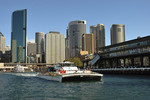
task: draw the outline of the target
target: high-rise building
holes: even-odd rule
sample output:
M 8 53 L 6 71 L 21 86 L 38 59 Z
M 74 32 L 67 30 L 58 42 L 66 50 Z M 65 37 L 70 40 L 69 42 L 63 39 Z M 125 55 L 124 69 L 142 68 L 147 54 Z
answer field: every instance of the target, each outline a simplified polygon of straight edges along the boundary
M 102 24 L 97 24 L 97 26 L 90 26 L 90 32 L 94 34 L 94 50 L 95 48 L 94 52 L 99 52 L 99 48 L 106 46 L 105 45 L 105 26 Z
M 28 42 L 27 47 L 27 56 L 32 56 L 36 55 L 36 43 L 34 43 Z
M 110 30 L 111 38 L 111 44 L 115 44 L 118 43 L 126 41 L 125 40 L 125 25 L 121 24 L 113 24 Z
M 93 33 L 94 37 L 94 52 L 96 52 L 96 46 L 97 34 L 97 26 L 93 25 L 94 26 L 90 26 L 90 33 Z
M 65 45 L 65 59 L 68 59 L 69 57 L 69 47 L 68 34 L 68 28 L 67 26 L 66 32 Z
M 0 53 L 1 51 L 4 55 L 5 51 L 5 39 L 6 39 L 2 33 L 0 31 Z
M 36 51 L 37 49 L 37 54 L 43 54 L 44 52 L 44 33 L 42 32 L 36 32 L 35 43 L 37 44 L 36 49 L 37 47 Z
M 61 34 L 58 32 L 50 31 L 52 32 L 47 33 L 45 36 L 45 51 L 46 63 L 54 64 L 58 62 L 63 62 L 65 59 L 65 38 L 63 34 Z
M 82 45 L 83 51 L 88 51 L 88 54 L 94 54 L 94 36 L 91 32 L 91 34 L 83 34 L 82 39 L 83 43 L 82 41 L 83 47 Z
M 86 21 L 84 20 L 79 20 L 77 21 L 73 21 L 69 23 L 68 30 L 68 38 L 69 52 L 69 57 L 74 57 L 79 56 L 80 52 L 81 50 L 82 52 L 82 36 L 85 32 L 86 34 Z
M 13 12 L 12 17 L 12 23 L 11 38 L 11 47 L 12 53 L 11 51 L 12 58 L 12 62 L 19 62 L 21 63 L 26 62 L 26 27 L 27 23 L 26 25 L 27 19 L 26 21 L 27 17 L 27 10 L 25 9 L 23 10 L 18 10 Z
M 97 24 L 97 42 L 96 44 L 97 46 L 98 51 L 100 47 L 104 47 L 105 45 L 105 26 L 102 24 Z

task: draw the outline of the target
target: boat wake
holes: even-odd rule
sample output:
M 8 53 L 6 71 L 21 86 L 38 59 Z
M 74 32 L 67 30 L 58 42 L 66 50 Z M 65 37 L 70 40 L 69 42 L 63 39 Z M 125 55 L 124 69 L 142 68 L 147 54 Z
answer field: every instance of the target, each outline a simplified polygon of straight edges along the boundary
M 31 73 L 4 73 L 6 74 L 18 76 L 33 77 L 35 77 L 39 74 L 38 73 L 32 72 L 33 73 L 29 72 Z

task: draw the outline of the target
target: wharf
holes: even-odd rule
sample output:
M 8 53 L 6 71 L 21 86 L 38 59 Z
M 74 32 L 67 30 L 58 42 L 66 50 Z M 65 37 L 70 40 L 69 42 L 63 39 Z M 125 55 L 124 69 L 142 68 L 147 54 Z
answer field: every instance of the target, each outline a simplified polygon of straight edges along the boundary
M 142 75 L 150 75 L 150 68 L 141 67 L 139 68 L 109 68 L 95 69 L 91 69 L 92 71 L 97 72 L 104 74 L 129 74 Z

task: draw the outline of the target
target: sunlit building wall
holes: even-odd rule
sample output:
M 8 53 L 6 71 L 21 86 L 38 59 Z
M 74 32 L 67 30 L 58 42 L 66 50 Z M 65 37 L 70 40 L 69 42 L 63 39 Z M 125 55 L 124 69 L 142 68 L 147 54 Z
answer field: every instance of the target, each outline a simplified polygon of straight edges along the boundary
M 45 51 L 46 63 L 51 64 L 56 64 L 58 62 L 63 62 L 65 59 L 65 38 L 63 34 L 61 34 L 58 32 L 50 31 L 52 32 L 47 33 L 45 36 Z
M 94 54 L 94 35 L 92 34 L 83 34 L 82 39 L 83 43 L 82 41 L 83 46 L 81 47 L 83 47 L 83 51 L 88 51 L 88 54 Z
M 2 33 L 0 31 L 0 50 L 4 55 L 5 51 L 5 39 L 6 39 Z

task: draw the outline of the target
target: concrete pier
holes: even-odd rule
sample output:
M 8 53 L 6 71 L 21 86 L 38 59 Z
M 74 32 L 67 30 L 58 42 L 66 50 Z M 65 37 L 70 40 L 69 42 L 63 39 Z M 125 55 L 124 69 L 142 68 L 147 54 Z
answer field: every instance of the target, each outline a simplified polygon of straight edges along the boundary
M 109 68 L 95 69 L 91 69 L 92 71 L 97 72 L 104 74 L 129 74 L 142 75 L 150 75 L 150 68 L 146 68 L 143 67 L 139 68 Z

